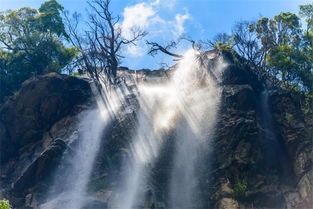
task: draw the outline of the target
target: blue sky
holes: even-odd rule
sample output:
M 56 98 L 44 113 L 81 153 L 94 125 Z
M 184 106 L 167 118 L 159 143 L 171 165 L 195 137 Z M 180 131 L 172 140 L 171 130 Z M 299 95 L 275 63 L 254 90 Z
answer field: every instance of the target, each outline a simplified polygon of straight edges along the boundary
M 283 11 L 298 12 L 298 6 L 302 4 L 313 3 L 313 0 L 111 0 L 111 9 L 113 13 L 122 17 L 122 24 L 125 36 L 127 36 L 128 32 L 132 26 L 140 27 L 150 33 L 144 38 L 162 43 L 170 41 L 175 39 L 182 35 L 188 36 L 196 40 L 204 40 L 212 38 L 216 33 L 223 32 L 230 32 L 232 27 L 237 21 L 244 20 L 256 20 L 262 16 L 271 17 Z M 146 48 L 143 40 L 134 47 L 123 49 L 124 53 L 127 58 L 122 61 L 122 65 L 135 69 L 147 68 L 154 69 L 159 68 L 160 63 L 171 63 L 171 58 L 166 56 L 160 55 L 154 58 L 146 55 Z M 25 6 L 38 8 L 44 0 L 0 0 L 0 11 L 11 9 L 16 9 Z M 58 0 L 64 7 L 71 12 L 76 11 L 83 14 L 86 14 L 87 5 L 86 0 Z M 181 51 L 186 49 L 187 45 L 183 45 L 176 50 Z

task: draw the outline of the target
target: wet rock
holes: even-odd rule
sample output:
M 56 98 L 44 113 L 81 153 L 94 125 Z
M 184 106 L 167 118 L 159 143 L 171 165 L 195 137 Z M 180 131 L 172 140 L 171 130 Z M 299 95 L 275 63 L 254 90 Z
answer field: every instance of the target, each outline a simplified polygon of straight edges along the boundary
M 0 143 L 1 163 L 5 162 L 11 158 L 18 156 L 18 150 L 22 147 L 28 144 L 40 140 L 44 133 L 56 122 L 67 115 L 75 113 L 79 108 L 79 106 L 85 104 L 91 94 L 91 90 L 88 81 L 67 75 L 62 75 L 54 73 L 51 73 L 46 75 L 32 78 L 24 82 L 20 90 L 17 95 L 9 99 L 0 109 Z
M 223 94 L 224 102 L 228 104 L 228 108 L 232 107 L 239 110 L 251 110 L 255 109 L 256 103 L 256 99 L 253 90 L 250 85 L 236 85 L 230 86 L 232 85 L 228 85 L 223 87 Z
M 89 200 L 82 209 L 104 209 L 108 208 L 108 207 L 107 203 L 99 200 Z
M 29 209 L 33 209 L 38 208 L 37 199 L 36 201 L 35 195 L 31 194 L 27 194 L 25 198 L 25 207 Z
M 221 179 L 220 182 L 221 182 L 219 186 L 220 186 L 218 190 L 217 189 L 217 194 L 215 195 L 222 196 L 227 197 L 227 196 L 229 197 L 234 195 L 234 191 L 231 187 L 230 182 L 228 179 Z
M 66 145 L 64 141 L 57 139 L 52 143 L 50 147 L 39 156 L 22 174 L 13 185 L 13 190 L 16 192 L 20 193 L 37 185 L 41 183 L 45 184 L 44 180 L 48 180 L 47 179 L 51 173 L 51 172 L 59 163 L 63 153 L 66 149 Z
M 265 151 L 263 145 L 262 129 L 260 122 L 262 115 L 258 106 L 259 100 L 259 95 L 262 84 L 250 70 L 242 65 L 234 66 L 232 63 L 229 68 L 224 73 L 222 85 L 223 88 L 220 118 L 216 133 L 216 137 L 213 143 L 214 149 L 213 171 L 211 182 L 215 183 L 211 198 L 211 207 L 220 208 L 281 208 L 285 207 L 285 203 L 279 174 L 272 171 L 267 172 L 265 162 Z M 218 179 L 227 179 L 227 181 L 221 181 Z
M 280 135 L 282 136 L 283 142 L 288 152 L 293 171 L 296 178 L 295 183 L 296 185 L 294 190 L 287 192 L 286 198 L 287 204 L 287 208 L 294 208 L 305 209 L 311 207 L 313 204 L 313 158 L 312 151 L 313 143 L 312 139 L 313 133 L 313 115 L 311 114 L 304 115 L 301 110 L 301 103 L 304 99 L 289 92 L 277 91 L 271 93 L 271 105 L 272 105 L 275 118 L 278 124 Z
M 288 192 L 285 196 L 287 203 L 287 209 L 295 209 L 293 208 L 301 209 L 305 209 L 310 208 L 313 204 L 313 183 L 312 185 L 313 179 L 313 170 L 311 170 L 301 178 L 297 186 L 297 190 L 296 191 Z
M 277 135 L 281 136 L 290 158 L 286 163 L 291 163 L 297 180 L 290 180 L 291 186 L 281 182 L 279 174 L 264 169 L 264 150 L 261 145 L 262 135 L 262 129 L 260 123 L 260 111 L 257 106 L 259 102 L 258 93 L 262 84 L 256 78 L 249 67 L 241 65 L 235 65 L 233 60 L 229 60 L 229 66 L 224 73 L 221 84 L 223 88 L 221 107 L 215 137 L 205 149 L 214 151 L 205 163 L 201 175 L 205 176 L 205 182 L 200 182 L 201 186 L 200 192 L 206 204 L 211 197 L 208 208 L 229 209 L 260 208 L 264 209 L 277 208 L 308 209 L 313 205 L 312 190 L 313 186 L 312 159 L 311 149 L 312 145 L 312 120 L 301 114 L 299 101 L 286 93 L 272 92 L 270 100 L 275 122 Z M 89 85 L 87 81 L 63 75 L 51 74 L 25 82 L 17 96 L 9 101 L 0 109 L 0 131 L 2 164 L 1 171 L 1 183 L 5 182 L 4 190 L 10 190 L 8 185 L 15 181 L 13 195 L 9 197 L 15 208 L 36 208 L 40 199 L 40 193 L 47 186 L 49 177 L 56 167 L 65 148 L 65 144 L 70 143 L 75 134 L 75 124 L 78 119 L 77 114 L 85 105 L 91 93 Z M 111 201 L 114 195 L 112 191 L 123 172 L 121 163 L 130 153 L 128 146 L 137 124 L 136 116 L 138 105 L 135 95 L 128 95 L 125 105 L 108 128 L 107 134 L 103 138 L 100 150 L 90 178 L 89 192 L 98 199 L 89 199 L 84 208 L 107 208 L 107 204 Z M 151 187 L 152 196 L 147 194 L 141 207 L 152 208 L 169 208 L 166 199 L 168 190 L 169 174 L 172 168 L 173 142 L 170 135 L 159 157 L 151 172 L 151 177 L 155 181 Z M 125 69 L 121 73 L 134 89 L 137 82 L 165 82 L 170 72 L 141 70 L 136 72 Z M 62 202 L 56 208 L 62 208 Z
M 216 209 L 240 209 L 239 204 L 235 199 L 229 198 L 221 198 L 223 199 L 219 200 L 215 208 Z
M 249 83 L 247 74 L 245 72 L 243 69 L 241 69 L 234 65 L 229 65 L 225 70 L 223 74 L 223 80 L 222 84 L 225 85 L 240 85 L 247 84 Z
M 272 93 L 271 98 L 271 104 L 273 108 L 274 115 L 279 127 L 280 134 L 282 135 L 283 141 L 288 151 L 288 153 L 292 161 L 293 166 L 296 176 L 300 177 L 307 171 L 312 167 L 312 155 L 310 154 L 312 145 L 312 140 L 309 138 L 312 137 L 313 131 L 313 124 L 306 120 L 303 115 L 301 111 L 299 102 L 298 98 L 294 98 L 291 94 L 276 91 Z M 312 115 L 308 115 L 306 119 L 313 118 Z

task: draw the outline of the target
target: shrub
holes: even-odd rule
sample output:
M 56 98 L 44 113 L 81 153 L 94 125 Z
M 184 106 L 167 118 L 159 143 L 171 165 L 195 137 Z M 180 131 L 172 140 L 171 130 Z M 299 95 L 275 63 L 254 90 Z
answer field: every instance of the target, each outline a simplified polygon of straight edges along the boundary
M 234 189 L 235 195 L 239 198 L 245 198 L 246 196 L 246 194 L 248 186 L 248 182 L 246 178 L 241 179 L 243 180 L 237 179 L 237 180 L 234 185 Z
M 288 122 L 289 123 L 290 123 L 294 120 L 294 116 L 292 114 L 288 113 L 287 114 L 286 112 L 285 117 Z
M 0 209 L 11 209 L 11 207 L 9 201 L 4 199 L 5 200 L 0 200 Z

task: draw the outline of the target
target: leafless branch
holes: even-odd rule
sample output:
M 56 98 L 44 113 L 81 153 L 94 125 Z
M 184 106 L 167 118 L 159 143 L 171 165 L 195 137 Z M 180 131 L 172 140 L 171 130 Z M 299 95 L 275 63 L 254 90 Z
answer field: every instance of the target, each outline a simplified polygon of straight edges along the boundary
M 169 51 L 172 48 L 176 47 L 177 43 L 173 41 L 169 44 L 164 47 L 159 44 L 155 42 L 152 42 L 146 41 L 146 44 L 150 46 L 150 48 L 148 52 L 149 55 L 154 56 L 159 52 L 157 51 L 160 51 L 171 56 L 179 58 L 182 58 L 182 55 L 176 54 Z

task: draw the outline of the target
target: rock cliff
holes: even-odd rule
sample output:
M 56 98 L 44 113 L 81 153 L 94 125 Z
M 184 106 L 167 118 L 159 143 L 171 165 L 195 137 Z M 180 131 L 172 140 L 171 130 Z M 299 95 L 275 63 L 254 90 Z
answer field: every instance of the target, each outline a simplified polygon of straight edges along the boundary
M 227 54 L 215 54 L 223 57 L 229 63 L 220 82 L 222 89 L 222 101 L 214 140 L 207 144 L 208 152 L 201 170 L 201 188 L 199 192 L 208 208 L 224 209 L 273 208 L 286 208 L 309 209 L 313 204 L 313 183 L 312 152 L 313 122 L 312 115 L 304 115 L 300 108 L 301 98 L 283 90 L 266 90 L 262 81 L 249 67 L 241 64 L 235 56 Z M 26 81 L 19 92 L 0 108 L 1 170 L 1 197 L 9 199 L 15 208 L 37 208 L 43 200 L 56 168 L 60 169 L 62 157 L 76 151 L 69 148 L 74 139 L 69 140 L 77 130 L 76 125 L 83 111 L 95 105 L 88 80 L 53 73 Z M 126 100 L 121 111 L 110 125 L 105 135 L 94 167 L 88 188 L 89 192 L 95 195 L 98 199 L 90 202 L 85 208 L 105 208 L 111 197 L 113 187 L 122 171 L 121 160 L 128 155 L 127 142 L 133 134 L 139 104 L 134 94 L 130 94 Z M 151 172 L 151 184 L 147 190 L 144 208 L 167 208 L 166 196 L 168 191 L 167 184 L 173 150 L 170 133 L 167 142 L 156 165 Z M 123 68 L 119 73 L 131 90 L 136 79 L 146 82 L 163 82 L 172 71 L 132 71 Z

